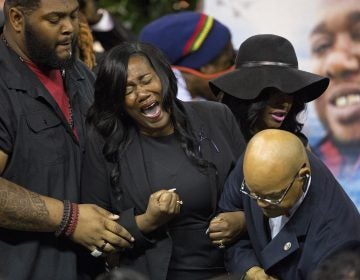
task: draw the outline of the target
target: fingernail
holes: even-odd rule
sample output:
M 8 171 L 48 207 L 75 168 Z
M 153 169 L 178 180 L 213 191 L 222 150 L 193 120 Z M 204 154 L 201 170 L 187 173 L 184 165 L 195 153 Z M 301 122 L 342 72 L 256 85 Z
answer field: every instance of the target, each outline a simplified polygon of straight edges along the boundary
M 206 234 L 210 233 L 209 232 L 209 228 L 208 227 L 205 233 Z
M 133 237 L 131 237 L 130 241 L 133 242 L 135 241 L 135 238 Z
M 121 218 L 120 217 L 120 216 L 115 214 L 111 214 L 112 218 L 117 219 Z
M 176 189 L 177 188 L 173 188 L 168 190 L 170 192 L 174 192 Z

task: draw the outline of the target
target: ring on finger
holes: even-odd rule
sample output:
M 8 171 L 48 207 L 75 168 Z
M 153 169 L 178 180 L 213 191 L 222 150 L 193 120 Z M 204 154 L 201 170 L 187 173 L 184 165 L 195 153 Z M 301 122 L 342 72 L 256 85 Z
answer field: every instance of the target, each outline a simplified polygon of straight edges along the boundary
M 223 244 L 223 240 L 220 240 L 218 246 L 218 248 L 223 249 L 225 248 L 225 245 Z
M 104 241 L 103 245 L 98 249 L 101 251 L 103 251 L 108 243 L 108 242 L 104 240 Z
M 91 255 L 94 257 L 99 257 L 104 253 L 96 248 L 91 252 Z

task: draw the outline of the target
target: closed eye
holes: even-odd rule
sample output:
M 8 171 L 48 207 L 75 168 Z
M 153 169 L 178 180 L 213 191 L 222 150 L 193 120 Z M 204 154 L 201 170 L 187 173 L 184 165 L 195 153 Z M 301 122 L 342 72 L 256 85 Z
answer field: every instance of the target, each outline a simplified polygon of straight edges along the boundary
M 126 89 L 125 95 L 128 95 L 132 93 L 134 89 L 134 86 L 127 86 Z
M 152 81 L 152 77 L 149 73 L 149 75 L 145 75 L 144 78 L 143 76 L 141 80 L 142 84 L 148 84 Z

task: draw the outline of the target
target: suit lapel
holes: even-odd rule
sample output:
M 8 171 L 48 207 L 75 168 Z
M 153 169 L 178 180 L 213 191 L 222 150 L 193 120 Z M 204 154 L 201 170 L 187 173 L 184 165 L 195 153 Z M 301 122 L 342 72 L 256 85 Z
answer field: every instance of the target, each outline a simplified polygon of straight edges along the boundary
M 299 244 L 297 239 L 297 235 L 295 231 L 293 231 L 291 227 L 285 227 L 281 231 L 261 252 L 262 264 L 264 269 L 266 270 L 282 260 L 287 257 L 294 252 L 299 249 Z
M 275 237 L 265 246 L 261 252 L 262 263 L 265 270 L 270 268 L 287 257 L 292 254 L 300 248 L 299 240 L 307 234 L 312 218 L 312 213 L 313 213 L 311 204 L 312 190 L 311 187 L 302 203 L 288 222 Z

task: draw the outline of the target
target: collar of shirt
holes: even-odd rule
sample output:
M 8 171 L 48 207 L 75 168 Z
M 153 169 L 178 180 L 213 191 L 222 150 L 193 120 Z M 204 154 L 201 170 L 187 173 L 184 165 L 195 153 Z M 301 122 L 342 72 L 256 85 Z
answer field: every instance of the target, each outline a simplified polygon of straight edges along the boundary
M 311 176 L 310 176 L 306 190 L 302 195 L 298 201 L 296 203 L 289 211 L 288 215 L 282 215 L 277 217 L 271 218 L 269 218 L 269 225 L 271 233 L 271 238 L 273 239 L 281 230 L 284 226 L 291 218 L 299 207 L 307 194 L 310 187 L 311 181 Z

